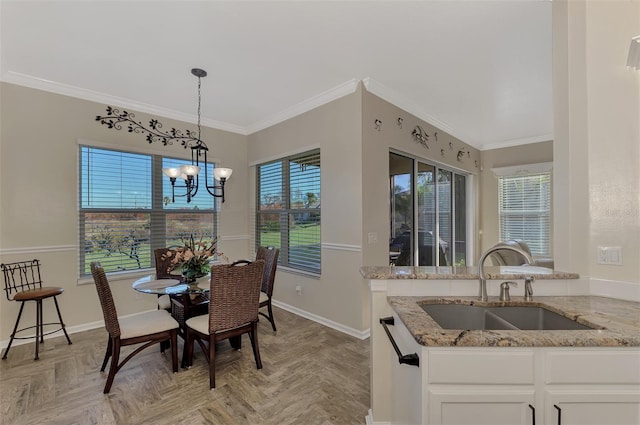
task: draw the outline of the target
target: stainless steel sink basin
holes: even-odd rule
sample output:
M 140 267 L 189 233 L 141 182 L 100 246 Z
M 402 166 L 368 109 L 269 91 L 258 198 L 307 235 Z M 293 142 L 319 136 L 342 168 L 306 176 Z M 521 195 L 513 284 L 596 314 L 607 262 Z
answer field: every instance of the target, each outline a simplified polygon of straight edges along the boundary
M 512 307 L 483 307 L 460 304 L 427 304 L 420 306 L 444 329 L 483 330 L 588 330 L 592 328 L 541 307 L 516 306 Z

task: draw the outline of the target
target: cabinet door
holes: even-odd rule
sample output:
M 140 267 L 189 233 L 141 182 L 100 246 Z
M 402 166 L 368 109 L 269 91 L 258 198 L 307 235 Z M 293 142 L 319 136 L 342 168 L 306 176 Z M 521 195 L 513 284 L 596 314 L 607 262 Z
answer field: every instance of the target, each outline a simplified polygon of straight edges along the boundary
M 512 425 L 523 424 L 530 425 L 534 423 L 533 415 L 534 395 L 534 390 L 510 389 L 501 388 L 476 390 L 470 389 L 441 390 L 435 389 L 429 389 L 429 425 Z
M 610 390 L 601 390 L 595 389 L 580 391 L 547 391 L 545 395 L 545 424 L 554 425 L 558 424 L 565 425 L 640 425 L 640 391 Z

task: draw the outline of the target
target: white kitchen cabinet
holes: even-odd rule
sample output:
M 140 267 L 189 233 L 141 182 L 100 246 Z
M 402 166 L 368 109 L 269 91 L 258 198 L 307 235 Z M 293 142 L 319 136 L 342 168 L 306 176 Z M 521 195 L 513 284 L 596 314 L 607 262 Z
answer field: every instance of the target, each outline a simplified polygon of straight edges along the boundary
M 422 352 L 428 359 L 426 370 L 428 421 L 422 422 L 434 425 L 512 425 L 532 423 L 535 401 L 534 353 L 532 349 L 495 349 L 477 348 L 429 349 L 425 348 Z
M 600 386 L 593 386 L 587 389 L 577 390 L 549 390 L 545 392 L 545 424 L 578 425 L 640 425 L 640 390 L 605 389 Z
M 422 423 L 423 411 L 424 406 L 422 402 L 423 398 L 423 392 L 426 388 L 422 384 L 422 369 L 412 365 L 404 364 L 400 364 L 398 360 L 398 356 L 391 344 L 389 342 L 388 347 L 391 364 L 391 382 L 390 380 L 391 415 L 394 419 L 393 423 L 396 425 L 413 425 Z M 390 325 L 388 327 L 399 349 L 404 355 L 421 353 L 423 347 L 418 344 L 404 326 L 396 326 Z M 396 324 L 398 319 L 395 316 Z
M 394 352 L 391 370 L 392 424 L 465 425 L 514 425 L 518 424 L 557 425 L 640 425 L 640 350 L 636 348 L 616 348 L 538 347 L 534 348 L 462 347 L 429 347 L 418 345 L 396 316 L 393 334 L 404 353 L 416 351 L 421 359 L 419 367 L 398 364 Z
M 431 389 L 428 396 L 429 408 L 429 421 L 423 423 L 446 425 L 528 425 L 532 423 L 533 412 L 532 407 L 535 402 L 535 394 L 533 389 L 501 388 L 496 386 L 479 389 L 462 388 L 456 389 Z
M 544 415 L 545 424 L 580 425 L 640 425 L 640 359 L 637 350 L 624 350 L 586 349 L 570 350 L 550 349 L 544 351 L 544 404 L 545 408 Z

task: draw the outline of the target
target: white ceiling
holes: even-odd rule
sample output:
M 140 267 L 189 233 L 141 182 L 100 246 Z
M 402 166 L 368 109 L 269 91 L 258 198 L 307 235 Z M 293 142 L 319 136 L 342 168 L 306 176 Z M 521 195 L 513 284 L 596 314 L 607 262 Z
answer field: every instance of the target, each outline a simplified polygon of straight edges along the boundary
M 263 1 L 50 1 L 4 0 L 0 3 L 1 80 L 194 122 L 197 102 L 197 79 L 189 73 L 192 67 L 204 68 L 209 74 L 202 81 L 202 118 L 205 125 L 248 134 L 351 91 L 361 79 L 371 91 L 480 149 L 547 140 L 552 139 L 551 2 L 542 0 L 476 1 L 291 1 L 285 2 Z

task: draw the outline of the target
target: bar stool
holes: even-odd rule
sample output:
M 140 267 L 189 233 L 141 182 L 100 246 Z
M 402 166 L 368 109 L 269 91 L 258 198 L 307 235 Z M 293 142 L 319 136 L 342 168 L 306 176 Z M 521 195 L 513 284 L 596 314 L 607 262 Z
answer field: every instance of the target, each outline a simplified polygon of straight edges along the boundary
M 44 342 L 44 336 L 62 330 L 69 344 L 72 344 L 65 328 L 56 297 L 65 290 L 60 287 L 43 287 L 40 272 L 40 260 L 35 260 L 0 264 L 4 277 L 5 289 L 7 300 L 21 302 L 19 313 L 8 345 L 2 358 L 6 359 L 14 339 L 29 339 L 34 337 L 15 337 L 17 333 L 34 328 L 36 332 L 35 337 L 36 342 L 34 360 L 39 360 L 39 344 Z M 36 325 L 18 329 L 25 303 L 33 300 L 36 304 Z M 43 323 L 42 301 L 48 298 L 53 298 L 59 322 Z M 44 326 L 60 324 L 60 328 L 44 333 Z

